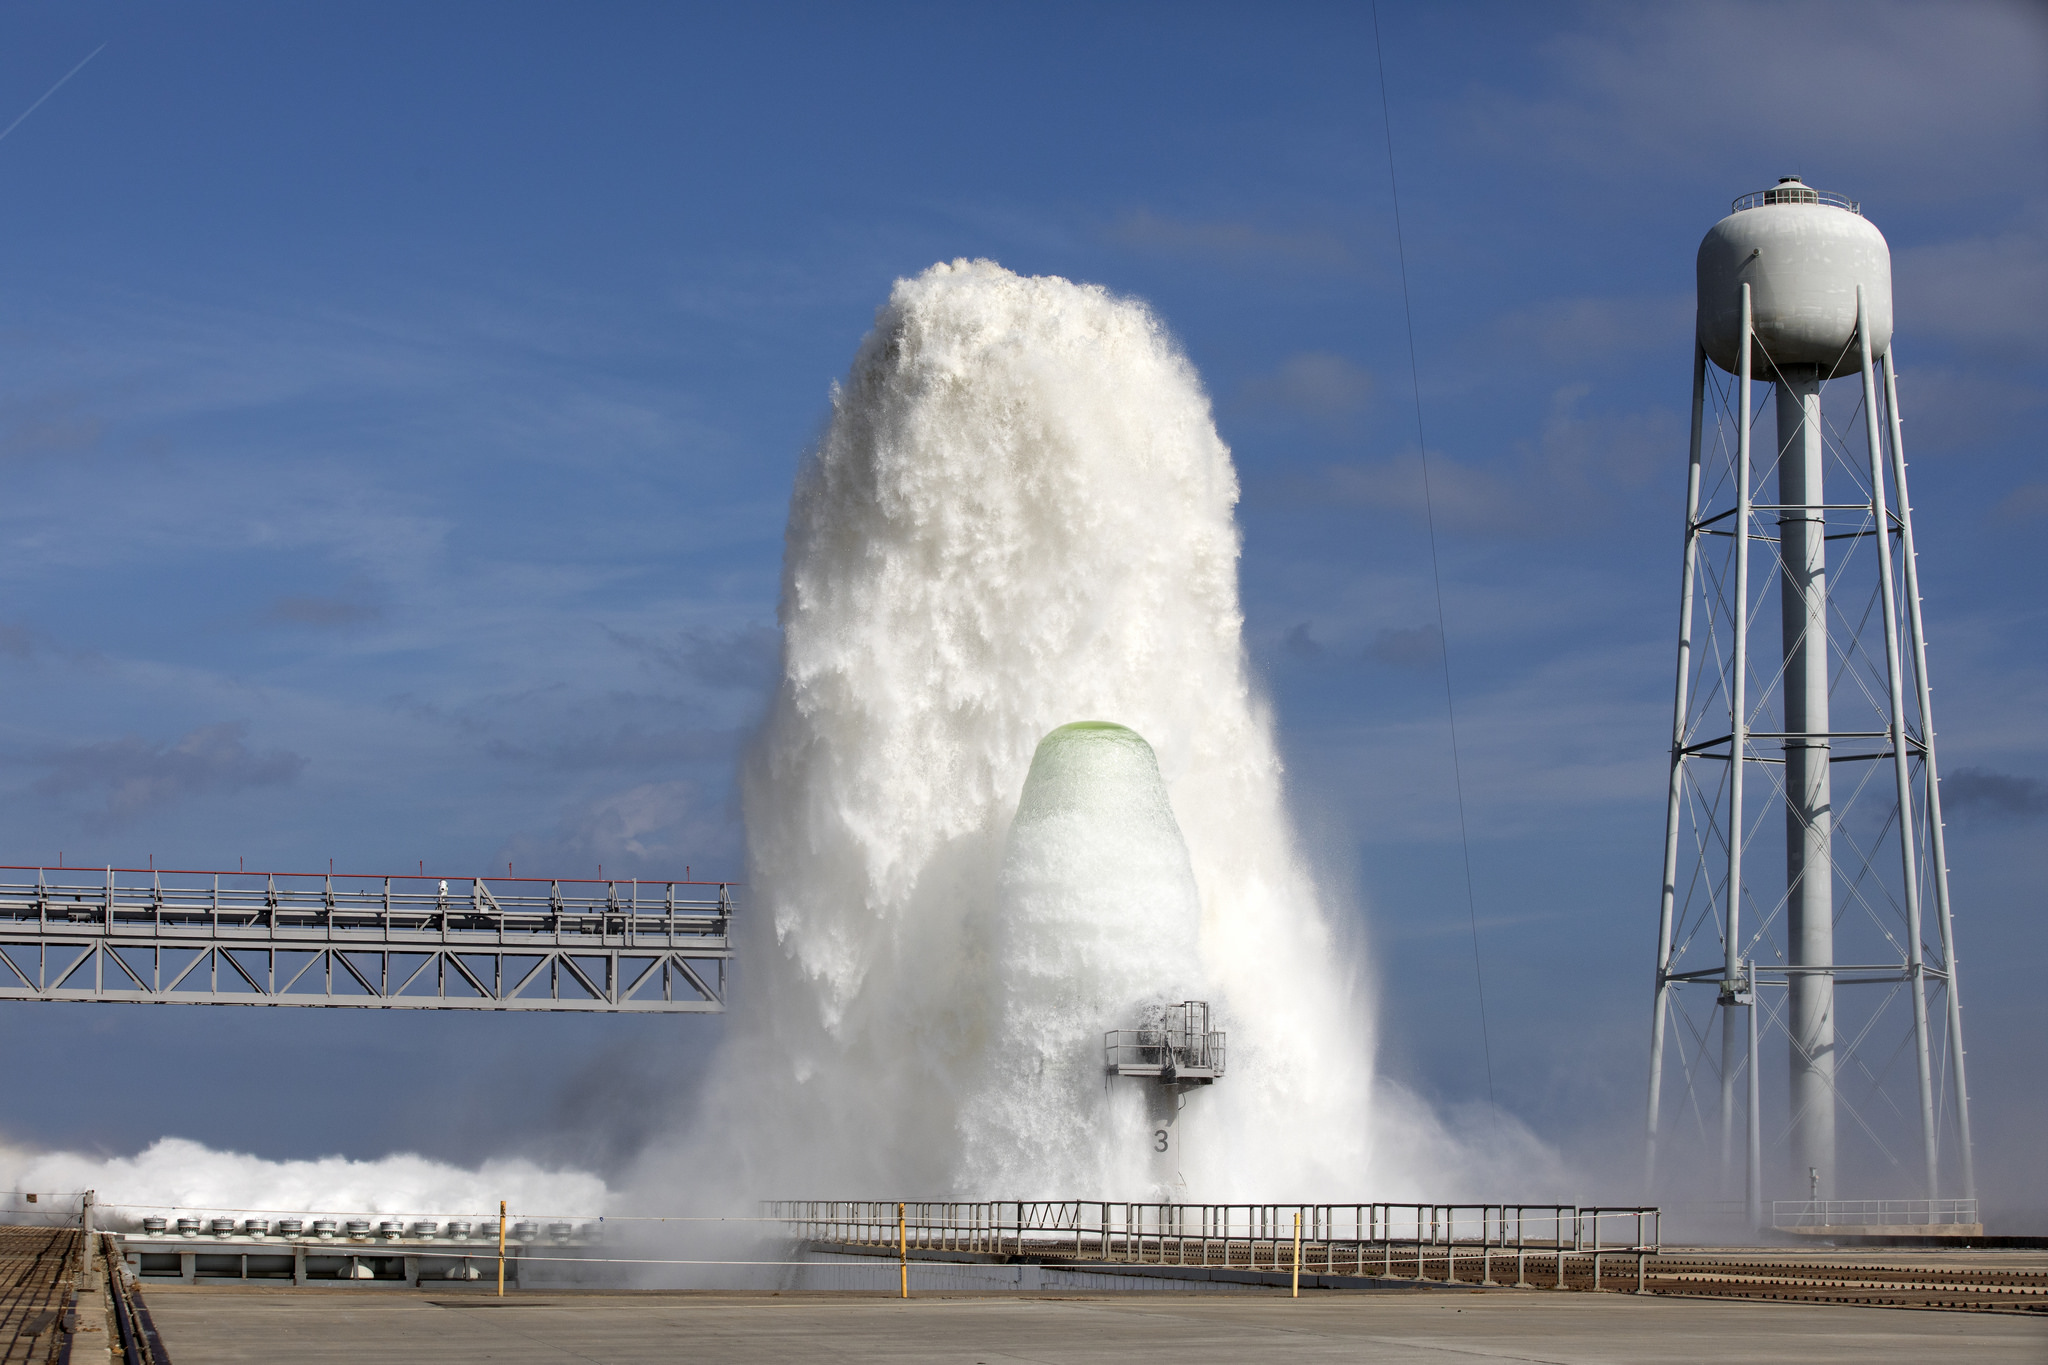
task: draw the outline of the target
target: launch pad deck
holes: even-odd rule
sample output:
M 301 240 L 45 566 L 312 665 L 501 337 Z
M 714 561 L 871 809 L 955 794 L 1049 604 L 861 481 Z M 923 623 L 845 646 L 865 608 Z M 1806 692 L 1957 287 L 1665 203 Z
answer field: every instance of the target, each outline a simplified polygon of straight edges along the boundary
M 1031 1361 L 1073 1365 L 1170 1358 L 1183 1365 L 1259 1360 L 1442 1363 L 1508 1354 L 1557 1362 L 1690 1362 L 1709 1339 L 1719 1361 L 1883 1364 L 1943 1358 L 2034 1363 L 2048 1353 L 2048 1321 L 2027 1316 L 1895 1311 L 1851 1306 L 1497 1290 L 1314 1294 L 1297 1300 L 1272 1291 L 1226 1295 L 931 1295 L 904 1300 L 881 1295 L 680 1292 L 515 1294 L 507 1297 L 413 1293 L 338 1296 L 311 1289 L 166 1286 L 147 1290 L 169 1356 L 180 1365 L 293 1360 L 300 1365 L 402 1359 L 434 1360 L 439 1365 L 518 1365 L 597 1360 L 617 1365 L 678 1359 L 737 1365 L 793 1359 Z

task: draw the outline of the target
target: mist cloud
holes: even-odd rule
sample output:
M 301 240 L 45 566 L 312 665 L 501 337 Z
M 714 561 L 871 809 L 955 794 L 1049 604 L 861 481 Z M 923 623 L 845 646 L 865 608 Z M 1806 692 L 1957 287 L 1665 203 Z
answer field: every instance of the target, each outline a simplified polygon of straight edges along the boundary
M 491 1158 L 472 1170 L 405 1153 L 370 1161 L 336 1156 L 282 1162 L 211 1148 L 183 1138 L 165 1137 L 134 1156 L 118 1157 L 0 1148 L 0 1177 L 12 1188 L 72 1196 L 77 1190 L 94 1190 L 109 1222 L 133 1228 L 148 1212 L 236 1216 L 243 1213 L 455 1215 L 488 1218 L 502 1198 L 520 1213 L 544 1216 L 592 1216 L 605 1212 L 611 1194 L 599 1177 L 580 1171 L 548 1169 L 521 1159 Z

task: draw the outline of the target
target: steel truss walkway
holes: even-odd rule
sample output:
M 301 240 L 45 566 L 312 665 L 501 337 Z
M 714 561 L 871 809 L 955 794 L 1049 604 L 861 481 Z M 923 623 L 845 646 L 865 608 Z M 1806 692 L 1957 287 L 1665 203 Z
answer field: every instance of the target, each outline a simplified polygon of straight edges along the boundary
M 682 1013 L 724 1010 L 731 910 L 729 883 L 451 879 L 405 876 L 0 867 L 0 1000 L 13 999 L 432 1009 Z

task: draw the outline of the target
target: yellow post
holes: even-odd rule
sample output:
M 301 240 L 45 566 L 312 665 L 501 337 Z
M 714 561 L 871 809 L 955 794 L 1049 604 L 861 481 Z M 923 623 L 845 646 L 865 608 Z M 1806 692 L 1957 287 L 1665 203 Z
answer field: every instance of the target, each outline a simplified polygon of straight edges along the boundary
M 899 1244 L 900 1295 L 903 1299 L 908 1299 L 907 1240 L 907 1226 L 904 1203 L 898 1202 Z
M 498 1233 L 497 1283 L 497 1293 L 501 1298 L 504 1294 L 505 1283 L 506 1215 L 506 1202 L 501 1200 Z
M 1293 1262 L 1292 1275 L 1292 1297 L 1299 1298 L 1299 1287 L 1302 1241 L 1302 1215 L 1297 1211 L 1294 1216 Z

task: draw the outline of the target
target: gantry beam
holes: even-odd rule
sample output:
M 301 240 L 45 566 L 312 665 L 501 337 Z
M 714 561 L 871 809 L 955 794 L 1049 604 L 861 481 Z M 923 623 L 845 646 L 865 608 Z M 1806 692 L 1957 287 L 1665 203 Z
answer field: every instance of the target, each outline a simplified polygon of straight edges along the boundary
M 724 883 L 443 879 L 431 877 L 0 868 L 0 999 L 72 1000 L 419 1009 L 681 1013 L 723 1011 L 732 903 Z

